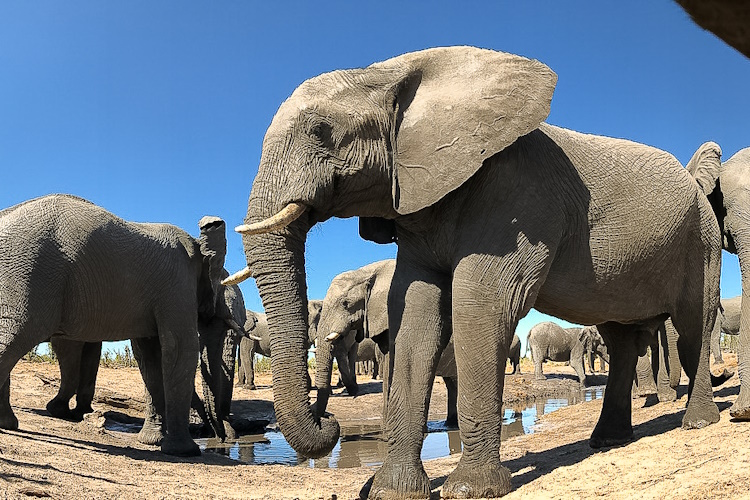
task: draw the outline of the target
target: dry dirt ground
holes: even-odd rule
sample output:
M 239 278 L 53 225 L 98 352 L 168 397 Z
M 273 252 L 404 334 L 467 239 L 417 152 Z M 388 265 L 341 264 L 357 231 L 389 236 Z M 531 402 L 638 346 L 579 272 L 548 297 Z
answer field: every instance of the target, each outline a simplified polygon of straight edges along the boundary
M 44 407 L 54 394 L 60 376 L 56 365 L 20 362 L 12 372 L 11 401 L 21 424 L 19 431 L 0 431 L 0 498 L 169 498 L 288 498 L 357 499 L 361 487 L 374 472 L 373 468 L 326 469 L 276 465 L 245 465 L 211 452 L 194 459 L 181 459 L 162 455 L 157 448 L 139 444 L 133 433 L 110 430 L 112 422 L 139 422 L 142 386 L 137 369 L 99 369 L 95 413 L 79 424 L 50 418 Z M 588 438 L 601 410 L 601 399 L 559 409 L 540 418 L 534 434 L 511 437 L 503 442 L 499 455 L 511 472 L 513 490 L 506 498 L 750 498 L 750 422 L 731 422 L 728 409 L 739 391 L 737 375 L 713 393 L 721 411 L 721 421 L 702 430 L 683 431 L 680 426 L 686 400 L 684 385 L 675 403 L 656 403 L 644 398 L 633 400 L 634 443 L 597 452 L 588 447 Z M 505 402 L 569 391 L 576 386 L 570 367 L 558 366 L 544 368 L 557 374 L 544 382 L 533 381 L 527 364 L 522 376 L 506 377 Z M 330 409 L 341 422 L 377 417 L 380 407 L 379 381 L 365 383 L 366 394 L 353 399 L 341 396 L 331 398 Z M 233 412 L 238 419 L 274 418 L 268 376 L 255 379 L 261 386 L 256 392 L 237 387 Z M 432 482 L 433 498 L 438 498 L 441 485 L 461 456 L 457 454 L 424 462 Z M 431 420 L 445 417 L 445 387 L 438 378 L 433 395 Z M 727 354 L 728 366 L 737 363 Z

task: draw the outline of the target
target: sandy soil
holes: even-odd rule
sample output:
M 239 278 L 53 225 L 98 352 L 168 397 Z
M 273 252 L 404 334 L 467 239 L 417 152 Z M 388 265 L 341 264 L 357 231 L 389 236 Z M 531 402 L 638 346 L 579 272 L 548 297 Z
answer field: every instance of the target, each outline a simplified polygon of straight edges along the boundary
M 314 469 L 301 466 L 245 465 L 210 452 L 194 459 L 180 459 L 162 455 L 157 448 L 138 444 L 133 433 L 104 429 L 114 422 L 141 422 L 142 382 L 136 369 L 100 369 L 94 413 L 78 424 L 50 418 L 43 407 L 56 392 L 59 375 L 56 365 L 22 362 L 13 370 L 11 400 L 20 422 L 20 431 L 0 431 L 0 498 L 50 497 L 55 498 L 269 498 L 356 499 L 363 484 L 374 472 L 374 468 Z M 504 441 L 499 454 L 513 476 L 513 490 L 506 498 L 723 498 L 750 498 L 750 423 L 730 422 L 728 408 L 739 392 L 737 376 L 715 391 L 722 421 L 703 430 L 683 431 L 680 426 L 686 400 L 684 385 L 676 403 L 655 403 L 646 397 L 633 400 L 634 443 L 598 452 L 588 448 L 588 438 L 601 410 L 601 399 L 563 408 L 541 417 L 534 434 L 514 437 Z M 564 366 L 544 367 L 555 374 L 544 382 L 533 381 L 526 364 L 523 376 L 506 377 L 505 403 L 520 402 L 528 396 L 549 396 L 576 388 L 572 369 Z M 375 417 L 380 413 L 380 382 L 365 381 L 365 394 L 356 398 L 332 397 L 329 408 L 342 422 Z M 268 376 L 256 378 L 262 387 L 255 391 L 237 387 L 233 412 L 237 419 L 273 418 L 272 395 Z M 432 482 L 434 499 L 439 497 L 440 487 L 459 459 L 459 454 L 424 462 Z M 430 419 L 440 419 L 445 414 L 445 387 L 439 379 L 435 387 Z M 728 365 L 736 364 L 730 354 L 726 356 Z M 605 378 L 598 375 L 593 382 L 602 383 Z

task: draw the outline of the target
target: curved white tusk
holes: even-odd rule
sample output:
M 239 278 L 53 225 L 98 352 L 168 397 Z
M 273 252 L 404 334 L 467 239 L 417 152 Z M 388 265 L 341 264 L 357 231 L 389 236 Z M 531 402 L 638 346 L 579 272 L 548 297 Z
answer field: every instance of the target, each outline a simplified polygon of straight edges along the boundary
M 325 339 L 327 341 L 333 341 L 340 337 L 341 334 L 338 332 L 333 332 L 326 336 Z
M 236 232 L 246 235 L 261 234 L 284 228 L 302 215 L 306 209 L 305 205 L 300 203 L 292 202 L 287 205 L 277 214 L 257 223 L 237 226 L 235 229 Z
M 221 284 L 226 286 L 233 285 L 240 283 L 251 277 L 251 272 L 249 267 L 245 267 L 245 268 L 237 272 L 221 281 Z
M 249 339 L 254 341 L 258 341 L 258 342 L 262 341 L 262 338 L 259 337 L 251 334 L 249 333 L 245 333 L 245 336 Z

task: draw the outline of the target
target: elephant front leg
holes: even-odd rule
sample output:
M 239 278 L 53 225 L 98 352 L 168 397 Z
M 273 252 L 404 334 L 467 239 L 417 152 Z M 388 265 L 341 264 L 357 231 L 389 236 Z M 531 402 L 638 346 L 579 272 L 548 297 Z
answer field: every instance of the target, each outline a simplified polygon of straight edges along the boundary
M 196 321 L 188 322 L 170 321 L 167 326 L 159 326 L 159 336 L 162 347 L 161 356 L 161 368 L 162 372 L 164 400 L 166 412 L 166 435 L 161 445 L 162 453 L 179 456 L 200 456 L 200 450 L 197 444 L 191 438 L 188 427 L 189 421 L 189 410 L 194 389 L 197 360 L 199 355 L 199 343 Z
M 633 436 L 631 411 L 632 407 L 631 393 L 638 356 L 636 341 L 635 326 L 612 323 L 607 323 L 597 326 L 607 346 L 610 356 L 610 368 L 600 417 L 590 439 L 590 447 L 597 448 L 620 445 L 632 440 Z
M 81 420 L 82 418 L 76 418 L 70 409 L 69 404 L 72 397 L 77 391 L 80 380 L 81 366 L 83 349 L 86 343 L 53 336 L 50 340 L 50 344 L 57 358 L 60 371 L 60 386 L 58 392 L 54 398 L 47 403 L 46 408 L 52 417 L 70 420 Z
M 133 352 L 143 379 L 145 388 L 144 396 L 146 401 L 146 407 L 143 426 L 138 435 L 138 441 L 145 444 L 154 445 L 159 445 L 164 437 L 163 419 L 165 412 L 163 384 L 161 365 L 161 347 L 158 337 L 131 339 Z
M 76 393 L 76 406 L 72 411 L 73 415 L 76 420 L 82 420 L 84 415 L 93 412 L 92 403 L 94 396 L 97 375 L 101 357 L 102 342 L 88 342 L 84 344 L 82 353 L 78 387 Z
M 453 334 L 458 380 L 458 420 L 463 447 L 463 454 L 456 468 L 445 481 L 442 490 L 443 498 L 473 498 L 502 496 L 511 491 L 511 476 L 509 470 L 501 465 L 499 456 L 502 419 L 502 394 L 504 385 L 505 365 L 511 340 L 518 320 L 527 310 L 524 300 L 533 293 L 526 294 L 526 283 L 513 290 L 497 290 L 497 282 L 512 282 L 515 286 L 519 281 L 512 279 L 492 279 L 480 271 L 489 266 L 478 265 L 471 268 L 478 271 L 460 274 L 461 266 L 455 271 L 453 287 Z
M 390 344 L 389 353 L 392 363 L 392 377 L 388 388 L 388 375 L 384 374 L 384 388 L 387 392 L 385 426 L 388 445 L 386 459 L 373 478 L 369 490 L 369 498 L 425 498 L 430 496 L 430 484 L 421 461 L 421 452 L 431 390 L 438 362 L 451 333 L 445 319 L 449 317 L 449 281 L 445 278 L 424 272 L 418 276 L 401 277 L 398 264 L 389 295 L 389 324 L 392 332 L 397 332 Z

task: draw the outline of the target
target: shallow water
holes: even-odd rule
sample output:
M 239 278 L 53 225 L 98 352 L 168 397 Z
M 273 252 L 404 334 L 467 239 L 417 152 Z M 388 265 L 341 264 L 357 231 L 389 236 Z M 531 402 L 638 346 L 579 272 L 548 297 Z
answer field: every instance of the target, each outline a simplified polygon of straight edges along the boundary
M 202 450 L 224 455 L 234 460 L 249 464 L 269 464 L 300 465 L 312 468 L 331 468 L 372 467 L 381 465 L 386 453 L 386 444 L 381 438 L 379 417 L 369 420 L 340 422 L 342 437 L 329 455 L 319 459 L 309 459 L 297 454 L 278 431 L 270 431 L 260 434 L 241 436 L 237 441 L 221 443 L 214 439 L 203 439 L 197 440 Z M 533 433 L 538 417 L 569 405 L 601 398 L 605 387 L 593 387 L 561 397 L 551 398 L 504 409 L 501 440 L 519 435 Z M 429 421 L 427 434 L 424 440 L 421 457 L 425 460 L 442 457 L 461 452 L 461 443 L 458 429 L 448 428 L 443 421 Z

